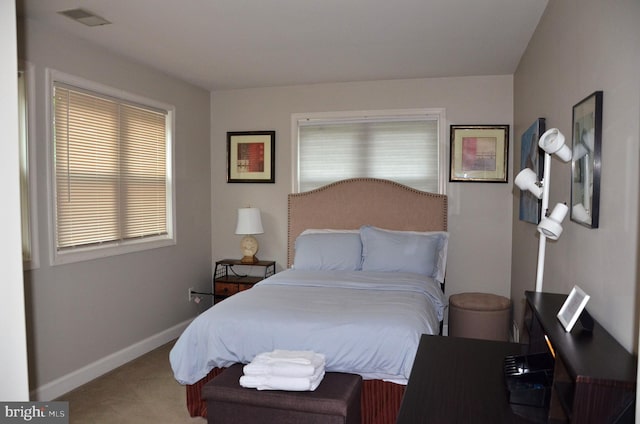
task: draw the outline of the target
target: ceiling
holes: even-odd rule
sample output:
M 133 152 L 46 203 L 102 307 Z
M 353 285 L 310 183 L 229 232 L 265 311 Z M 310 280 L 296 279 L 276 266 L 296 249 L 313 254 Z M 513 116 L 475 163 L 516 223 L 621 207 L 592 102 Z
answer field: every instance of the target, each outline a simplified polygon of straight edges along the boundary
M 459 76 L 513 74 L 547 4 L 547 0 L 16 0 L 18 14 L 58 30 L 89 41 L 117 53 L 209 90 L 216 90 L 336 82 Z M 101 16 L 113 24 L 89 28 L 57 13 L 64 10 L 82 8 Z

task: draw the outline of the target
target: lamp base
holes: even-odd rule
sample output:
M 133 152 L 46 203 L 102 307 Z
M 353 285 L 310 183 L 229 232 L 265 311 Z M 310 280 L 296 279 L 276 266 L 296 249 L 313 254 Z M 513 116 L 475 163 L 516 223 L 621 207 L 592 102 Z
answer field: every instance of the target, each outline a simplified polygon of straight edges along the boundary
M 256 256 L 245 256 L 241 259 L 241 263 L 244 264 L 255 264 L 260 261 L 258 259 Z
M 254 264 L 258 262 L 258 260 L 255 255 L 258 250 L 258 241 L 251 235 L 245 235 L 242 239 L 240 245 L 243 256 L 240 263 L 247 264 Z

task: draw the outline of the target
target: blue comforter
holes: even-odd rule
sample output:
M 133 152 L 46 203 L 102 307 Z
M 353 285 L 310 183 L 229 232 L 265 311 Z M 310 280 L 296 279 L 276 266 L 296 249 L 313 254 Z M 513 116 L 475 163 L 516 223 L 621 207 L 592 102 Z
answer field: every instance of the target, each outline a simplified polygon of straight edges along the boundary
M 445 305 L 445 300 L 438 283 L 431 278 L 409 273 L 286 270 L 262 281 L 249 290 L 241 292 L 217 304 L 197 317 L 181 335 L 170 354 L 170 361 L 176 380 L 182 384 L 192 384 L 204 377 L 213 367 L 226 367 L 236 363 L 249 363 L 257 354 L 277 349 L 314 351 L 326 355 L 326 371 L 356 373 L 367 379 L 381 379 L 406 385 L 422 333 L 437 334 Z

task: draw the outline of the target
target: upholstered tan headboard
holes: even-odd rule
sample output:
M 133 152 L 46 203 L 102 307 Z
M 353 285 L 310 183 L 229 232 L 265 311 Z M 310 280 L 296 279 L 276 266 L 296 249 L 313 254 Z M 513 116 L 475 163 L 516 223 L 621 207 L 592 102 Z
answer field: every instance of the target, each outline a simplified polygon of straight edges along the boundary
M 363 225 L 371 225 L 386 229 L 424 231 L 447 231 L 447 199 L 446 195 L 423 192 L 389 180 L 369 178 L 346 179 L 308 192 L 288 194 L 288 267 L 292 266 L 294 255 L 294 244 L 297 236 L 306 229 L 356 229 Z

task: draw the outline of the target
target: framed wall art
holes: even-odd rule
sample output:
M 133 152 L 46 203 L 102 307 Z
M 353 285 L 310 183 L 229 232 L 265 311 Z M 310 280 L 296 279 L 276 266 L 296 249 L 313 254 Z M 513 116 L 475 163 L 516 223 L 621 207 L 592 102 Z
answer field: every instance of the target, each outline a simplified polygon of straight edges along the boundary
M 491 182 L 506 183 L 508 172 L 509 125 L 450 125 L 450 182 Z
M 571 197 L 571 220 L 589 228 L 598 228 L 599 224 L 600 185 L 601 167 L 601 155 L 603 91 L 596 91 L 581 101 L 573 107 L 572 146 L 572 174 Z
M 539 118 L 521 135 L 521 153 L 520 170 L 528 168 L 534 171 L 537 177 L 537 181 L 542 181 L 544 168 L 543 152 L 538 143 L 540 137 L 546 130 L 545 118 Z M 533 195 L 529 190 L 521 190 L 520 194 L 519 215 L 519 219 L 526 222 L 532 223 L 537 225 L 540 221 L 542 200 Z
M 227 183 L 275 183 L 275 131 L 249 131 L 245 132 L 227 132 Z

